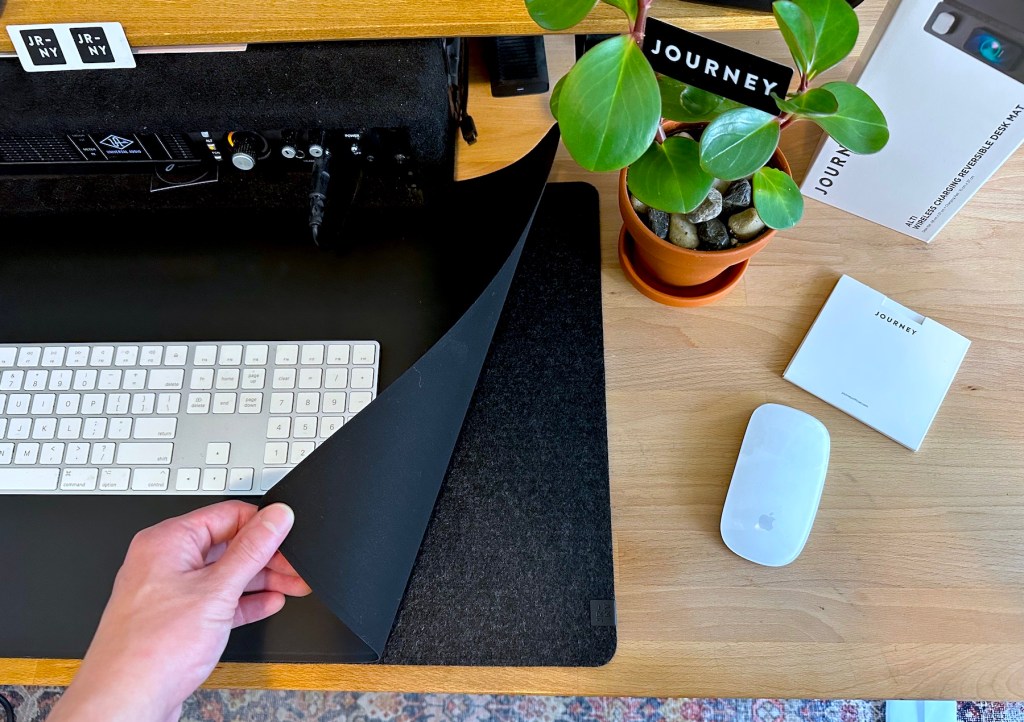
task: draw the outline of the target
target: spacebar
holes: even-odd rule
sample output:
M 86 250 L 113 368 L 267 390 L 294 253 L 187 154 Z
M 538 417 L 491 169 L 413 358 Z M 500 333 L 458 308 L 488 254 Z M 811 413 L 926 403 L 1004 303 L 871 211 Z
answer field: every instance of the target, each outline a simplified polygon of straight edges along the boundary
M 19 491 L 56 490 L 59 476 L 59 469 L 53 468 L 33 469 L 6 469 L 0 470 L 0 491 Z

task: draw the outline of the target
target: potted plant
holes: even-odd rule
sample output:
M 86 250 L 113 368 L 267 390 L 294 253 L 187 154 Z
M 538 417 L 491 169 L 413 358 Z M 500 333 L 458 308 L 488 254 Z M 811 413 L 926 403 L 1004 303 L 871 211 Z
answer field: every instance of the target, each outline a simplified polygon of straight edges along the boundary
M 694 305 L 711 300 L 729 290 L 745 269 L 747 259 L 764 248 L 776 230 L 794 226 L 803 214 L 803 198 L 778 147 L 782 129 L 799 120 L 813 121 L 852 153 L 873 153 L 885 146 L 889 135 L 884 115 L 871 98 L 853 84 L 839 81 L 811 87 L 813 79 L 848 56 L 860 31 L 857 15 L 845 0 L 777 0 L 773 5 L 774 16 L 795 62 L 799 83 L 793 91 L 772 95 L 782 115 L 776 116 L 656 74 L 641 50 L 652 0 L 600 0 L 623 11 L 629 31 L 593 46 L 553 88 L 550 105 L 569 153 L 582 167 L 594 171 L 621 171 L 619 203 L 624 225 L 620 240 L 620 260 L 634 285 L 654 299 L 677 305 Z M 564 30 L 581 21 L 596 4 L 596 0 L 524 0 L 530 16 L 547 30 Z

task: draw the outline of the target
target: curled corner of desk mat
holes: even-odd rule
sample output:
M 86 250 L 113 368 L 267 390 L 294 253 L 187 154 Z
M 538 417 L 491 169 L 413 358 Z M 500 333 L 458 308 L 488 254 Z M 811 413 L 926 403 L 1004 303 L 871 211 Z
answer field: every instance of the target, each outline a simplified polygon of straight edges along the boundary
M 468 409 L 552 163 L 558 138 L 555 128 L 528 155 L 508 168 L 464 184 L 477 184 L 481 197 L 490 197 L 490 187 L 512 186 L 515 201 L 532 209 L 524 228 L 503 230 L 512 242 L 509 254 L 483 292 L 448 331 L 376 399 L 310 455 L 262 498 L 261 506 L 283 501 L 294 509 L 297 523 L 281 548 L 284 555 L 332 612 L 367 645 L 367 661 L 379 661 L 392 627 Z M 498 231 L 467 229 L 493 242 Z

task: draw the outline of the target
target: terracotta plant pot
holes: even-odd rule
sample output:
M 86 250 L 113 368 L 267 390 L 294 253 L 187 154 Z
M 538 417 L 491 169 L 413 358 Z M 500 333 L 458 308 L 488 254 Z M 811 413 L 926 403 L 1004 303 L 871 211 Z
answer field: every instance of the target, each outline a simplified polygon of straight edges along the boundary
M 633 240 L 633 263 L 658 280 L 661 286 L 690 287 L 705 284 L 721 276 L 731 267 L 744 262 L 762 250 L 776 233 L 774 229 L 767 229 L 756 238 L 727 250 L 715 251 L 692 250 L 677 246 L 655 235 L 638 216 L 631 204 L 627 187 L 627 170 L 623 169 L 620 174 L 619 185 L 619 207 L 626 231 Z M 768 165 L 792 174 L 789 165 L 780 149 L 776 150 Z M 677 124 L 666 125 L 666 130 L 670 133 L 680 128 Z M 636 285 L 638 280 L 631 276 L 630 280 Z

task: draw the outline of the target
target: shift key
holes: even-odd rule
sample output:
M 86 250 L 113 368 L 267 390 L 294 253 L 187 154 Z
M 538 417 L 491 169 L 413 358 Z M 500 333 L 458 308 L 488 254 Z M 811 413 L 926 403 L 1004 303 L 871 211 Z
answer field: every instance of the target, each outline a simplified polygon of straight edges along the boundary
M 123 443 L 118 445 L 116 460 L 116 464 L 129 465 L 135 465 L 158 464 L 163 465 L 170 464 L 173 447 L 173 443 Z

